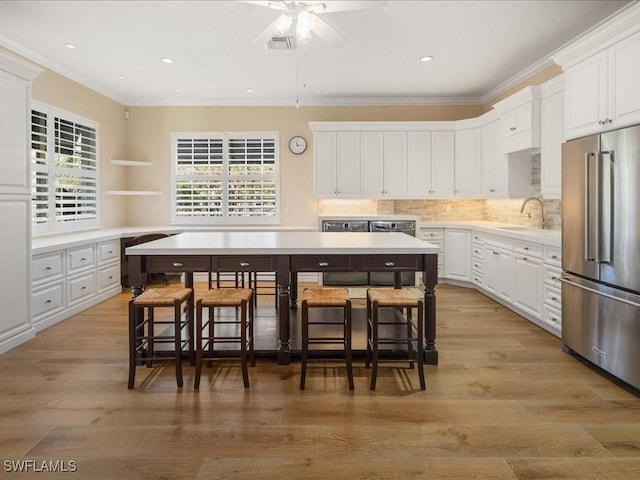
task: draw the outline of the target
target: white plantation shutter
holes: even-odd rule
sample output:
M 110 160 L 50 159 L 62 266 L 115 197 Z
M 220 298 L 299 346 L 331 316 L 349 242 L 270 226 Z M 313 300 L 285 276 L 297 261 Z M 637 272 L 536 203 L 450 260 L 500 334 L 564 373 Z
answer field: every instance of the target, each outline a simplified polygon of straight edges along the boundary
M 52 108 L 36 106 L 32 111 L 32 221 L 34 233 L 38 233 L 85 229 L 98 225 L 98 136 L 96 123 Z
M 173 133 L 172 138 L 174 157 L 174 221 L 186 223 L 262 222 L 272 223 L 277 221 L 278 213 L 278 161 L 278 134 L 273 132 L 235 133 Z

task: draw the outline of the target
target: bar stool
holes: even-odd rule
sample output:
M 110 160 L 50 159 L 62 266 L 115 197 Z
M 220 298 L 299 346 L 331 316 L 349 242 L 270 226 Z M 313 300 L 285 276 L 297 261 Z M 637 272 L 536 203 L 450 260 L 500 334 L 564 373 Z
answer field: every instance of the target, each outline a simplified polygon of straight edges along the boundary
M 177 384 L 180 389 L 183 385 L 182 366 L 182 357 L 185 347 L 192 344 L 192 330 L 189 325 L 191 317 L 189 313 L 183 318 L 181 308 L 184 303 L 193 300 L 193 290 L 189 288 L 183 288 L 178 290 L 161 288 L 147 290 L 129 301 L 129 353 L 130 361 L 128 387 L 130 389 L 134 388 L 136 365 L 145 363 L 148 368 L 152 367 L 154 361 L 167 360 L 173 360 L 175 364 Z M 155 308 L 174 308 L 173 320 L 159 320 L 155 318 Z M 169 344 L 173 342 L 173 354 L 160 355 L 156 348 L 157 344 Z M 171 332 L 155 330 L 157 325 L 173 325 Z M 194 360 L 193 348 L 189 348 L 189 354 L 193 364 Z M 186 328 L 186 338 L 183 338 L 183 332 Z
M 224 288 L 209 290 L 196 303 L 196 370 L 194 384 L 194 390 L 199 389 L 203 360 L 207 358 L 209 367 L 212 359 L 216 358 L 214 350 L 215 344 L 222 344 L 237 343 L 240 347 L 240 355 L 244 387 L 249 388 L 249 381 L 247 364 L 249 354 L 251 358 L 251 366 L 255 366 L 254 335 L 253 336 L 254 322 L 253 289 L 239 289 Z M 215 309 L 221 307 L 234 307 L 239 308 L 239 315 L 236 310 L 232 319 L 215 314 Z M 219 325 L 238 326 L 237 334 L 230 334 L 216 335 L 215 327 Z M 203 323 L 203 308 L 208 308 L 208 320 Z
M 365 368 L 372 366 L 371 382 L 370 389 L 375 391 L 379 359 L 379 345 L 383 344 L 390 345 L 406 344 L 409 367 L 413 368 L 414 359 L 417 359 L 420 388 L 425 391 L 424 366 L 423 354 L 424 346 L 423 301 L 406 289 L 367 289 L 367 346 Z M 394 326 L 394 331 L 398 327 L 406 327 L 406 335 L 396 333 L 387 337 L 380 337 L 379 327 L 383 325 Z M 379 321 L 379 312 L 380 308 L 391 308 L 395 310 L 393 320 Z M 412 314 L 412 308 L 417 308 L 417 321 L 413 323 Z M 412 335 L 415 327 L 417 336 Z M 395 361 L 393 358 L 388 361 Z M 416 347 L 412 346 L 416 342 Z
M 306 371 L 309 353 L 309 345 L 326 344 L 341 344 L 344 351 L 349 388 L 354 389 L 352 366 L 352 343 L 351 336 L 352 332 L 351 303 L 348 290 L 343 288 L 308 288 L 303 290 L 301 302 L 302 314 L 302 339 L 300 390 L 305 389 Z M 340 322 L 328 320 L 309 320 L 309 308 L 336 308 L 343 308 L 343 317 Z M 320 336 L 316 337 L 309 335 L 310 326 L 325 326 L 328 325 L 343 325 L 343 334 L 339 337 Z

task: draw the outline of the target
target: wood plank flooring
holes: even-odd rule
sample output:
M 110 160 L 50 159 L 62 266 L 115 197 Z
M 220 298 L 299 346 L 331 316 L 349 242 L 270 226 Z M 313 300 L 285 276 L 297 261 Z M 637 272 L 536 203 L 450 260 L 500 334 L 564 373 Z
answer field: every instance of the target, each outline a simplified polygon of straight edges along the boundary
M 138 368 L 135 390 L 127 390 L 127 292 L 40 333 L 34 340 L 0 356 L 0 456 L 3 462 L 0 478 L 165 479 L 508 479 L 535 480 L 640 479 L 640 397 L 561 351 L 561 341 L 473 290 L 444 285 L 437 288 L 439 366 L 426 366 L 427 391 L 420 391 L 416 373 L 402 364 L 381 365 L 376 392 L 368 390 L 369 373 L 359 360 L 354 369 L 355 391 L 348 391 L 343 365 L 330 362 L 309 365 L 306 391 L 299 391 L 299 362 L 279 367 L 272 358 L 259 358 L 257 366 L 250 369 L 251 389 L 244 390 L 239 365 L 232 360 L 204 370 L 200 392 L 193 392 L 193 367 L 185 366 L 185 389 L 177 390 L 171 365 L 150 369 Z M 30 459 L 40 470 L 44 462 L 76 462 L 76 473 L 8 472 L 7 465 Z M 275 337 L 273 297 L 261 297 L 263 314 L 257 324 Z

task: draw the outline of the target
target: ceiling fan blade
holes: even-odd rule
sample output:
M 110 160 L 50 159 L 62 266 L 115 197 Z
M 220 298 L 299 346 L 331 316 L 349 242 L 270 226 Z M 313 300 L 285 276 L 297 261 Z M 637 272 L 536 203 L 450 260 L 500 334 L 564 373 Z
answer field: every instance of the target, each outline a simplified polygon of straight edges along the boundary
M 314 14 L 314 21 L 313 25 L 312 30 L 318 37 L 331 46 L 336 47 L 341 46 L 346 43 L 347 39 L 341 34 L 336 30 L 320 18 Z
M 276 27 L 275 22 L 270 24 L 267 28 L 253 39 L 250 43 L 252 45 L 260 45 L 264 46 L 269 40 L 275 36 L 279 35 Z
M 388 2 L 384 0 L 358 1 L 328 0 L 326 1 L 314 1 L 310 2 L 312 6 L 311 10 L 317 14 L 346 11 L 366 9 L 380 7 L 386 7 Z
M 276 10 L 284 11 L 288 11 L 288 7 L 285 3 L 281 1 L 271 0 L 272 1 L 266 0 L 261 1 L 259 0 L 240 0 L 244 3 L 252 4 L 254 5 L 266 7 Z

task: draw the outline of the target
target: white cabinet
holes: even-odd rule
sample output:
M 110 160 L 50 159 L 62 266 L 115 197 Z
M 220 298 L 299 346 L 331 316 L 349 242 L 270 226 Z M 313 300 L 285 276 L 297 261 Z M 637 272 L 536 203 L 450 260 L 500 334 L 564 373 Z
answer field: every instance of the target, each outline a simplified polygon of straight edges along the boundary
M 444 249 L 446 254 L 444 264 L 444 277 L 450 279 L 458 280 L 467 282 L 471 280 L 471 231 L 466 229 L 450 229 L 448 228 L 444 230 Z
M 505 183 L 504 179 L 507 166 L 507 157 L 500 150 L 500 121 L 497 119 L 482 127 L 481 132 L 482 155 L 481 180 L 481 191 L 483 196 L 490 197 L 500 196 L 503 192 Z
M 407 132 L 397 131 L 398 132 L 361 132 L 361 154 L 362 196 L 368 198 L 384 197 L 391 198 L 399 198 L 406 197 L 408 180 L 407 171 Z
M 561 285 L 560 280 L 562 271 L 561 268 L 561 249 L 550 246 L 545 246 L 543 250 L 543 295 L 542 320 L 549 330 L 560 337 L 562 323 L 561 304 Z
M 562 145 L 564 138 L 564 91 L 561 90 L 543 98 L 541 102 L 541 193 L 544 198 L 561 198 L 561 173 Z
M 513 248 L 514 250 L 514 275 L 513 302 L 516 306 L 530 315 L 536 318 L 541 318 L 543 269 L 542 268 L 542 246 L 539 244 L 514 240 Z
M 637 86 L 640 82 L 640 31 L 623 39 L 603 50 L 575 64 L 569 64 L 565 76 L 565 109 L 566 113 L 565 124 L 565 138 L 574 138 L 634 124 L 640 122 L 640 93 Z
M 419 238 L 439 247 L 438 258 L 438 277 L 441 278 L 444 276 L 444 260 L 445 256 L 444 247 L 444 229 L 440 228 L 421 228 L 419 231 Z
M 453 195 L 454 181 L 455 135 L 453 131 L 407 131 L 407 151 L 408 161 L 407 165 L 408 177 L 407 193 L 409 197 L 418 198 L 445 198 Z
M 528 86 L 494 105 L 500 116 L 501 151 L 506 154 L 527 151 L 537 151 L 540 147 L 540 94 L 538 86 Z
M 485 289 L 489 292 L 507 302 L 511 302 L 512 294 L 512 262 L 513 256 L 511 248 L 511 239 L 500 237 L 488 236 L 485 240 L 483 265 L 484 269 L 484 277 Z
M 0 300 L 3 306 L 0 312 L 0 354 L 34 337 L 34 330 L 31 321 L 32 302 L 30 285 L 31 235 L 31 211 L 30 207 L 31 187 L 31 173 L 29 147 L 30 103 L 30 83 L 42 70 L 26 61 L 5 51 L 0 51 L 0 215 L 3 227 L 0 231 L 0 263 L 3 268 L 3 279 L 0 290 Z
M 360 152 L 360 132 L 315 132 L 314 137 L 314 194 L 319 197 L 357 197 L 361 195 L 360 184 L 361 157 Z
M 478 288 L 484 288 L 485 284 L 484 277 L 484 258 L 485 238 L 483 234 L 473 230 L 471 241 L 471 269 L 472 281 Z
M 480 192 L 481 185 L 479 181 L 480 177 L 481 143 L 481 128 L 471 128 L 463 130 L 456 130 L 455 135 L 455 161 L 454 184 L 454 192 L 455 196 L 466 197 L 477 197 Z

